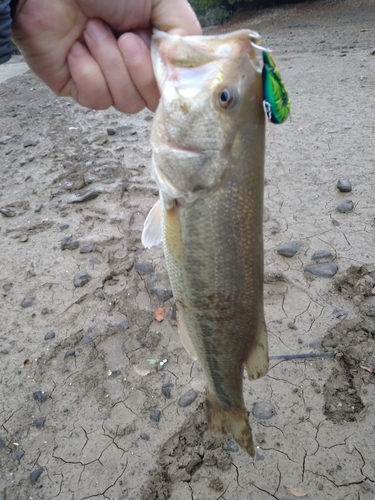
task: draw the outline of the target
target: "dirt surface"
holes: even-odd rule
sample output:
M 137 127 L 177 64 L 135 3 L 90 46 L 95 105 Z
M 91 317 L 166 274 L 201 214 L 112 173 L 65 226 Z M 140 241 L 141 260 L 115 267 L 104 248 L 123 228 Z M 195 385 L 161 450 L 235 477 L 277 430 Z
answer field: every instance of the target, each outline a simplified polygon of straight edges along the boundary
M 374 217 L 375 1 L 337 1 L 317 2 L 238 15 L 232 23 L 218 31 L 249 27 L 261 32 L 264 46 L 272 48 L 292 98 L 292 117 L 283 126 L 268 126 L 265 198 L 265 302 L 272 360 L 268 376 L 254 383 L 245 382 L 245 398 L 258 451 L 254 462 L 228 438 L 212 438 L 206 429 L 203 406 L 206 384 L 199 364 L 191 360 L 180 344 L 161 246 L 145 251 L 140 241 L 143 222 L 157 196 L 149 175 L 151 112 L 145 111 L 133 117 L 112 111 L 94 112 L 80 107 L 70 100 L 57 98 L 29 72 L 0 83 L 1 258 L 0 357 L 0 500 L 166 499 L 194 500 L 284 500 L 305 496 L 312 499 L 361 500 L 375 499 L 375 265 Z M 339 267 L 334 277 L 317 277 L 304 270 L 317 250 L 327 253 L 314 263 L 331 262 Z M 277 253 L 279 244 L 299 240 L 297 254 L 288 258 Z M 339 178 L 349 178 L 353 191 L 341 194 L 336 185 Z M 353 202 L 353 210 L 343 214 L 335 207 L 345 199 Z M 165 311 L 164 321 L 158 322 L 154 313 L 159 306 Z

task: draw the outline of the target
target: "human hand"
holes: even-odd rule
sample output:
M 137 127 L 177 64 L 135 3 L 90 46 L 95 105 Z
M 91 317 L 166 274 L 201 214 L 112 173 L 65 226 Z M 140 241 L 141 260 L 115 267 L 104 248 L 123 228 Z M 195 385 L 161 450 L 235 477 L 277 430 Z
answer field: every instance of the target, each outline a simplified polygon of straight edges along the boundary
M 31 69 L 59 96 L 70 96 L 82 105 L 94 109 L 105 109 L 111 106 L 124 113 L 135 113 L 147 106 L 150 110 L 155 111 L 159 99 L 159 95 L 152 67 L 149 47 L 153 27 L 171 33 L 183 35 L 192 35 L 201 34 L 201 28 L 188 0 L 20 0 L 13 25 L 13 37 Z

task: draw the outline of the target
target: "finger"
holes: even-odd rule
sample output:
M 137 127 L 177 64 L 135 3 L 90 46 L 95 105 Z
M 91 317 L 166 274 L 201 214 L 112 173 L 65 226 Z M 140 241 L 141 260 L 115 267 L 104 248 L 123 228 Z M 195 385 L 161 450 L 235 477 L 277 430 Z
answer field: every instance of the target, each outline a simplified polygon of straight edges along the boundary
M 182 36 L 189 35 L 201 35 L 202 33 L 201 27 L 197 18 L 191 6 L 187 0 L 153 0 L 151 24 L 161 30 L 173 34 L 177 34 Z
M 159 100 L 159 93 L 153 71 L 150 53 L 149 49 L 143 39 L 138 35 L 134 33 L 126 33 L 119 38 L 118 43 L 121 52 L 131 79 L 138 92 L 147 106 L 151 111 L 155 111 Z
M 85 46 L 78 41 L 74 43 L 67 56 L 67 61 L 71 77 L 59 93 L 62 96 L 71 96 L 81 105 L 94 109 L 106 109 L 113 104 L 112 97 L 103 74 L 98 64 Z
M 136 113 L 145 107 L 146 103 L 130 75 L 116 39 L 111 31 L 105 23 L 98 19 L 92 19 L 88 21 L 84 34 L 84 38 L 90 52 L 100 68 L 110 92 L 115 108 L 120 111 L 126 113 Z

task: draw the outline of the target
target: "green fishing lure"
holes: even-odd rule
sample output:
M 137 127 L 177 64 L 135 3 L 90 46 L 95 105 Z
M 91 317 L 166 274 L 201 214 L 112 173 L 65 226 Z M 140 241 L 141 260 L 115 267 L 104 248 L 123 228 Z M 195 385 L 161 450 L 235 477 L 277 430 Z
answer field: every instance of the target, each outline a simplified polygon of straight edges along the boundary
M 263 87 L 264 107 L 267 117 L 272 123 L 279 124 L 283 123 L 289 115 L 290 111 L 290 100 L 284 83 L 275 61 L 271 53 L 263 49 L 263 60 L 264 64 L 262 73 Z

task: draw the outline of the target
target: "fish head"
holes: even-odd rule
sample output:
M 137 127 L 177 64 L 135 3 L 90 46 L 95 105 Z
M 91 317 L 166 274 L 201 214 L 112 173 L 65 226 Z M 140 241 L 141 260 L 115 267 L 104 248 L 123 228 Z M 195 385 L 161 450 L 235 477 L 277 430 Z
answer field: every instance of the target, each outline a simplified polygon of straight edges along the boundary
M 183 37 L 157 32 L 153 38 L 151 51 L 154 69 L 161 96 L 154 120 L 152 136 L 153 156 L 153 175 L 160 188 L 170 196 L 189 203 L 211 191 L 221 184 L 241 153 L 245 141 L 249 140 L 252 129 L 264 126 L 264 113 L 262 105 L 262 64 L 255 44 L 258 40 L 258 34 L 247 29 L 220 36 Z

